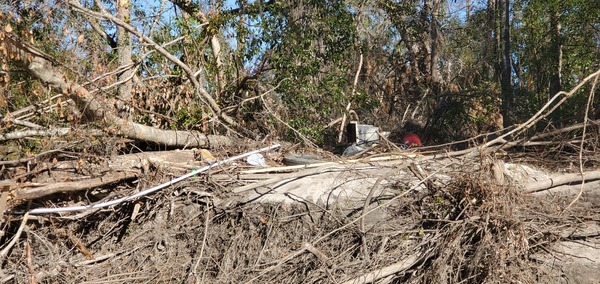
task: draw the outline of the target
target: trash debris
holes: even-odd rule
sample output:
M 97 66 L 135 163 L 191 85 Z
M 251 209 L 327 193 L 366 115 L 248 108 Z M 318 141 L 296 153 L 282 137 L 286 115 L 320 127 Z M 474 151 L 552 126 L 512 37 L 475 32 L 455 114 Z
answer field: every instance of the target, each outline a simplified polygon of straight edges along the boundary
M 266 162 L 264 157 L 262 154 L 256 153 L 247 157 L 246 162 L 250 165 L 258 167 L 264 167 L 266 166 Z
M 363 146 L 367 146 L 379 141 L 379 128 L 372 125 L 360 124 L 356 121 L 352 121 L 347 125 L 346 129 L 347 139 L 348 143 L 353 143 L 357 145 Z
M 283 161 L 284 164 L 289 166 L 290 165 L 304 165 L 320 163 L 327 162 L 327 161 L 320 156 L 315 154 L 299 154 L 291 153 L 284 156 Z
M 344 156 L 350 156 L 364 150 L 364 147 L 356 145 L 357 144 L 352 144 L 344 150 L 343 155 Z
M 422 147 L 422 144 L 419 136 L 414 133 L 410 133 L 406 135 L 405 135 L 403 139 L 402 138 L 403 143 L 407 148 L 416 147 Z

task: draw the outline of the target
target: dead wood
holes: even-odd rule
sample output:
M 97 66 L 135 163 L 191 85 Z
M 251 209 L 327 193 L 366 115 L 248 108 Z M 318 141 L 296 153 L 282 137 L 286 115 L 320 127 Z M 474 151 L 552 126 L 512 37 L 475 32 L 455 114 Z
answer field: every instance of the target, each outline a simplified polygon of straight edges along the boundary
M 35 199 L 57 193 L 75 192 L 108 185 L 136 177 L 144 173 L 148 173 L 151 167 L 168 169 L 174 172 L 183 172 L 193 169 L 199 168 L 208 163 L 200 159 L 195 150 L 174 150 L 172 151 L 146 152 L 116 156 L 105 163 L 101 164 L 81 164 L 82 162 L 78 160 L 66 161 L 61 161 L 54 163 L 42 163 L 38 173 L 45 170 L 50 170 L 51 172 L 48 177 L 44 178 L 38 177 L 35 183 L 28 183 L 20 184 L 21 189 L 14 191 L 15 198 L 28 200 Z M 90 172 L 103 175 L 91 179 L 73 173 L 80 171 L 81 167 L 85 167 L 85 172 Z M 61 182 L 55 181 L 63 179 L 77 179 L 77 181 Z
M 120 203 L 111 210 L 53 220 L 53 225 L 74 232 L 91 232 L 79 236 L 70 243 L 89 250 L 96 259 L 83 260 L 88 254 L 75 251 L 52 249 L 59 241 L 44 237 L 55 232 L 41 225 L 31 239 L 42 238 L 39 243 L 31 242 L 37 254 L 48 256 L 47 264 L 38 265 L 50 280 L 116 281 L 104 275 L 119 275 L 125 268 L 133 273 L 129 281 L 223 283 L 239 282 L 282 283 L 323 283 L 347 281 L 351 283 L 502 283 L 508 280 L 527 283 L 548 279 L 536 266 L 544 260 L 532 261 L 531 254 L 549 251 L 562 240 L 572 238 L 597 238 L 597 232 L 573 233 L 579 227 L 598 219 L 596 211 L 580 209 L 576 203 L 568 212 L 573 216 L 562 216 L 561 205 L 517 191 L 535 185 L 531 174 L 523 181 L 508 175 L 512 165 L 494 160 L 496 150 L 510 148 L 524 143 L 498 140 L 494 147 L 477 147 L 455 152 L 423 152 L 408 159 L 399 154 L 344 161 L 329 162 L 313 170 L 307 166 L 249 170 L 243 167 L 229 168 L 217 178 L 197 179 L 167 193 L 157 193 L 150 198 Z M 150 166 L 177 171 L 201 165 L 193 151 L 170 152 L 171 159 L 161 158 L 159 153 L 145 153 L 120 156 L 108 162 L 107 170 L 122 171 L 131 168 L 152 171 Z M 7 253 L 6 271 L 27 271 L 27 266 L 19 262 L 24 254 L 15 246 L 15 252 Z M 63 268 L 66 272 L 57 276 L 49 274 L 56 259 L 66 259 L 81 266 Z M 140 253 L 111 255 L 114 251 L 130 251 L 134 246 Z M 288 202 L 267 198 L 284 196 Z M 587 175 L 586 180 L 599 179 L 594 175 Z M 18 233 L 16 221 L 11 234 Z
M 311 244 L 307 242 L 305 242 L 304 244 L 303 242 L 303 247 L 314 255 L 321 261 L 327 265 L 328 267 L 332 267 L 334 266 L 329 257 L 328 257 L 321 251 L 315 247 Z
M 331 172 L 339 172 L 348 171 L 350 167 L 339 167 L 323 165 L 315 169 L 296 172 L 288 173 L 283 173 L 277 174 L 274 178 L 271 174 L 271 178 L 267 179 L 233 189 L 233 193 L 240 193 L 252 190 L 261 187 L 266 187 L 273 188 L 280 184 L 289 182 L 293 180 L 304 178 L 312 175 L 316 175 Z M 358 167 L 353 167 L 353 170 L 362 170 L 373 169 L 373 166 L 362 166 Z M 240 178 L 244 179 L 244 176 L 249 175 L 242 172 L 243 175 L 240 175 Z
M 93 119 L 107 123 L 106 132 L 138 140 L 153 142 L 161 145 L 173 147 L 196 147 L 215 148 L 233 145 L 232 140 L 228 137 L 216 135 L 208 135 L 198 132 L 186 131 L 163 130 L 133 122 L 117 116 L 117 112 L 112 105 L 104 98 L 92 95 L 88 90 L 80 85 L 69 81 L 66 76 L 62 74 L 56 69 L 51 57 L 39 51 L 26 43 L 20 41 L 2 30 L 0 36 L 6 49 L 7 56 L 19 64 L 40 81 L 58 90 L 74 101 L 77 106 Z
M 590 81 L 596 79 L 600 74 L 600 68 L 583 79 L 574 87 L 569 92 L 561 91 L 555 95 L 531 117 L 525 122 L 516 126 L 515 128 L 484 144 L 480 147 L 483 149 L 490 147 L 493 145 L 504 142 L 507 137 L 521 133 L 535 125 L 538 122 L 549 115 L 567 100 L 570 98 L 585 85 Z
M 208 103 L 207 104 L 215 114 L 219 115 L 221 112 L 220 108 L 217 103 L 203 87 L 199 83 L 191 68 L 154 41 L 150 37 L 146 36 L 140 32 L 134 27 L 126 22 L 113 16 L 107 12 L 104 7 L 100 6 L 100 12 L 94 11 L 82 6 L 78 1 L 68 1 L 69 5 L 74 9 L 84 14 L 98 18 L 108 20 L 114 23 L 119 27 L 134 35 L 140 39 L 140 41 L 147 43 L 163 56 L 181 68 L 186 74 L 196 89 L 201 94 L 201 98 Z
M 29 122 L 29 121 L 12 118 L 8 119 L 6 117 L 1 119 L 0 120 L 0 125 L 14 124 L 17 125 L 28 127 L 34 129 L 39 129 L 43 128 L 43 127 L 34 123 Z
M 40 109 L 46 111 L 58 105 L 58 103 L 52 103 L 50 108 L 44 106 L 53 101 L 59 99 L 64 96 L 61 94 L 57 94 L 33 105 L 30 105 L 19 110 L 14 111 L 9 113 L 9 117 L 14 118 L 21 120 L 24 120 L 35 115 L 36 110 Z M 64 101 L 61 101 L 60 106 L 65 105 L 71 103 L 71 100 L 68 99 Z
M 21 233 L 22 235 L 23 230 L 27 224 L 29 216 L 28 212 L 23 217 L 20 223 L 20 225 L 13 238 L 0 252 L 0 262 L 4 262 L 6 257 L 12 248 L 17 242 L 19 240 Z M 0 212 L 2 214 L 4 214 L 4 212 Z
M 586 123 L 578 123 L 569 126 L 554 130 L 546 132 L 536 134 L 526 140 L 533 141 L 545 138 L 556 136 L 563 133 L 581 129 L 585 127 Z M 599 125 L 600 125 L 600 119 L 598 120 L 591 120 L 587 121 L 588 124 Z
M 14 191 L 16 199 L 34 199 L 50 195 L 56 193 L 62 193 L 80 191 L 94 188 L 108 185 L 128 179 L 134 178 L 139 174 L 134 172 L 118 172 L 106 174 L 101 177 L 94 178 L 70 182 L 60 182 L 28 189 L 22 189 Z
M 118 276 L 123 266 L 135 272 L 136 281 L 182 281 L 206 283 L 309 283 L 322 282 L 369 283 L 393 282 L 430 283 L 496 283 L 509 278 L 526 283 L 540 276 L 527 256 L 560 235 L 577 237 L 567 228 L 556 230 L 557 225 L 566 225 L 551 208 L 516 192 L 511 181 L 499 179 L 501 164 L 462 157 L 439 160 L 422 157 L 411 160 L 420 167 L 409 170 L 409 162 L 403 160 L 371 161 L 366 164 L 347 163 L 281 173 L 245 174 L 239 169 L 211 181 L 221 183 L 216 188 L 202 178 L 175 191 L 159 193 L 148 199 L 75 218 L 62 218 L 52 221 L 58 230 L 45 226 L 36 229 L 35 235 L 42 239 L 41 243 L 32 242 L 32 247 L 39 255 L 48 255 L 47 265 L 39 264 L 47 280 L 80 278 L 89 281 L 93 279 L 116 280 L 105 276 L 107 272 Z M 264 187 L 272 187 L 289 179 L 306 183 L 299 190 L 306 191 L 321 185 L 304 180 L 319 174 L 321 179 L 327 178 L 321 171 L 327 171 L 333 180 L 345 184 L 358 179 L 376 180 L 371 185 L 353 186 L 363 197 L 356 202 L 339 202 L 331 206 L 313 203 L 299 197 L 296 204 L 272 204 L 255 201 L 238 203 L 222 202 L 232 196 L 243 194 L 237 187 L 237 181 L 261 180 Z M 195 157 L 193 150 L 158 153 L 153 152 L 125 155 L 111 159 L 108 169 L 143 168 L 145 163 L 158 168 L 179 169 Z M 14 273 L 20 266 L 20 249 L 15 245 L 4 270 Z M 66 259 L 75 266 L 66 268 L 58 275 L 48 274 L 57 258 Z M 59 243 L 67 239 L 73 248 L 59 256 L 49 244 Z M 44 237 L 65 230 L 77 237 L 56 240 Z M 199 187 L 211 196 L 193 194 Z M 144 261 L 153 265 L 130 266 Z M 348 205 L 354 212 L 339 210 Z M 333 188 L 341 186 L 324 180 Z M 594 231 L 584 234 L 592 239 Z M 119 232 L 126 232 L 118 242 Z M 76 234 L 87 229 L 88 234 Z M 157 256 L 148 260 L 147 255 Z
M 22 163 L 26 163 L 37 158 L 38 158 L 63 150 L 61 149 L 52 149 L 54 150 L 50 150 L 38 153 L 30 157 L 13 160 L 6 160 L 0 161 L 0 166 L 11 165 L 17 165 Z
M 188 170 L 201 167 L 214 161 L 210 161 L 203 160 L 201 155 L 194 149 L 189 150 L 156 151 L 143 152 L 116 156 L 108 161 L 108 168 L 115 171 L 123 171 L 134 168 L 141 169 L 148 172 L 149 167 L 158 168 L 168 168 L 174 171 Z
M 561 174 L 552 176 L 546 179 L 539 181 L 530 183 L 525 186 L 525 191 L 528 193 L 532 193 L 571 183 L 578 183 L 587 182 L 600 179 L 600 171 L 591 171 L 583 173 L 584 174 L 579 173 Z
M 368 273 L 360 276 L 356 278 L 343 282 L 343 284 L 355 284 L 374 283 L 378 280 L 389 276 L 398 273 L 402 272 L 410 268 L 415 265 L 420 258 L 417 254 L 412 254 L 407 257 L 401 261 L 374 271 Z
M 7 208 L 7 204 L 9 193 L 10 190 L 13 185 L 14 187 L 14 182 L 8 181 L 0 181 L 0 223 L 4 223 L 5 219 L 3 213 Z
M 86 15 L 101 19 L 105 19 L 112 22 L 129 33 L 138 37 L 140 41 L 148 44 L 161 55 L 181 68 L 185 73 L 187 77 L 192 83 L 200 99 L 209 107 L 215 118 L 219 119 L 226 124 L 234 127 L 237 131 L 242 133 L 249 137 L 253 137 L 254 133 L 245 129 L 224 112 L 221 109 L 217 102 L 200 83 L 197 78 L 197 73 L 192 70 L 189 65 L 185 64 L 177 57 L 169 52 L 162 46 L 157 43 L 151 38 L 138 31 L 135 27 L 124 21 L 108 13 L 104 7 L 100 6 L 100 13 L 83 7 L 78 1 L 72 0 L 67 2 L 73 9 Z M 211 45 L 215 59 L 219 74 L 217 82 L 221 87 L 226 84 L 222 66 L 222 55 L 220 49 L 220 44 L 217 37 L 211 37 Z M 196 147 L 201 145 L 194 145 L 191 147 Z M 203 14 L 199 10 L 198 13 Z M 185 144 L 177 144 L 180 145 L 187 145 Z M 184 6 L 190 4 L 186 3 Z
M 81 131 L 70 128 L 53 128 L 51 129 L 34 129 L 19 131 L 8 133 L 0 133 L 0 141 L 5 141 L 15 139 L 20 139 L 28 137 L 33 137 L 40 136 L 44 137 L 53 136 L 62 136 L 73 135 L 74 132 L 79 132 L 86 135 L 93 136 L 100 136 L 104 135 L 103 131 L 99 130 L 87 130 Z

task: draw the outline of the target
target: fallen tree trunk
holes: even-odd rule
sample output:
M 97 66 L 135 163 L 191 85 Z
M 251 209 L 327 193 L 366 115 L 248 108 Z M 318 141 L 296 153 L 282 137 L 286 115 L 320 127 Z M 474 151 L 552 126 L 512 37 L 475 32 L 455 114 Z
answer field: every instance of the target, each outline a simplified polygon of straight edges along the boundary
M 567 184 L 576 182 L 580 183 L 584 181 L 590 181 L 600 179 L 600 171 L 589 171 L 591 172 L 579 173 L 573 173 L 555 176 L 539 181 L 530 183 L 525 186 L 526 193 L 531 193 L 540 191 L 548 189 L 554 187 Z
M 54 66 L 51 57 L 21 41 L 17 39 L 11 34 L 0 31 L 0 37 L 1 43 L 0 50 L 10 59 L 22 66 L 32 75 L 42 82 L 58 90 L 73 100 L 84 113 L 95 120 L 104 122 L 108 124 L 105 128 L 107 132 L 132 139 L 151 142 L 170 147 L 194 147 L 213 148 L 233 145 L 232 140 L 228 137 L 216 135 L 207 135 L 199 132 L 166 130 L 155 128 L 124 119 L 116 115 L 116 111 L 110 102 L 102 97 L 92 95 L 88 90 L 80 85 L 69 81 L 65 75 L 60 73 Z

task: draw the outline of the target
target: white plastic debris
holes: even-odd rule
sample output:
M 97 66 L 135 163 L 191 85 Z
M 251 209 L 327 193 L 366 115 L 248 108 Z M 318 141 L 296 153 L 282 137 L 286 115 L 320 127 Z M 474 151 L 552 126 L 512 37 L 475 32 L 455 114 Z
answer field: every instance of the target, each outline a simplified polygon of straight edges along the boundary
M 248 156 L 246 160 L 248 164 L 253 166 L 262 167 L 266 166 L 266 162 L 264 157 L 262 154 L 256 153 L 249 156 Z
M 379 128 L 372 125 L 360 124 L 356 121 L 352 121 L 347 125 L 346 130 L 347 138 L 349 143 L 353 143 L 359 145 L 370 145 L 379 141 L 380 136 L 379 135 Z
M 364 148 L 364 147 L 356 145 L 357 144 L 352 144 L 344 150 L 343 155 L 344 156 L 349 156 L 359 152 L 365 149 Z

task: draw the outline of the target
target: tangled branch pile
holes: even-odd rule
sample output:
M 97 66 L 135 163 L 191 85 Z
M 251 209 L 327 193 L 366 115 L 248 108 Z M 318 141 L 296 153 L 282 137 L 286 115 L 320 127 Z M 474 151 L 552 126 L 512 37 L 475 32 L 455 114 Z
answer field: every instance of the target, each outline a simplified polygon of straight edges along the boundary
M 598 219 L 598 210 L 576 205 L 566 215 L 561 201 L 535 197 L 519 191 L 519 185 L 509 177 L 502 162 L 487 158 L 463 161 L 459 164 L 437 159 L 372 163 L 379 175 L 363 171 L 357 166 L 347 166 L 345 171 L 336 175 L 340 179 L 378 178 L 376 182 L 358 190 L 370 194 L 356 202 L 341 198 L 332 203 L 320 203 L 296 196 L 298 202 L 264 203 L 241 199 L 232 193 L 244 180 L 242 173 L 236 180 L 218 173 L 182 183 L 169 190 L 109 209 L 83 212 L 77 215 L 29 216 L 37 221 L 25 224 L 24 234 L 10 251 L 3 251 L 3 280 L 65 282 L 172 282 L 223 283 L 227 282 L 288 283 L 342 282 L 347 283 L 476 283 L 537 282 L 548 277 L 548 264 L 533 256 L 548 250 L 553 243 L 574 238 L 578 234 L 564 235 L 566 231 L 575 232 L 587 220 Z M 13 214 L 4 229 L 8 237 L 18 233 L 20 216 Z M 164 169 L 146 177 L 146 182 L 151 183 L 168 178 Z M 66 204 L 84 200 L 87 194 L 64 196 Z M 434 171 L 417 179 L 409 173 L 418 168 Z M 47 205 L 60 199 L 54 197 L 34 201 Z M 119 194 L 128 194 L 136 189 L 126 186 Z M 228 175 L 238 171 L 232 167 L 224 167 Z M 13 213 L 27 206 L 21 205 Z

